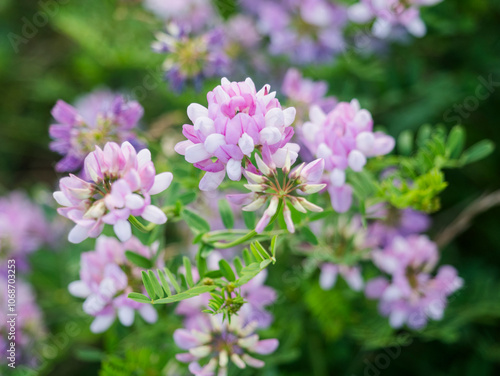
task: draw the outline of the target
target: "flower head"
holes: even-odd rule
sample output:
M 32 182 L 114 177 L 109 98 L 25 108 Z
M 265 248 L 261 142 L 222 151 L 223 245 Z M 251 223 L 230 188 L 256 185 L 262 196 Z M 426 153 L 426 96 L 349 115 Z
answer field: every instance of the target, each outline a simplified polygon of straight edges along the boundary
M 425 327 L 428 319 L 440 320 L 443 316 L 448 296 L 463 286 L 463 281 L 457 274 L 455 268 L 447 265 L 440 267 L 435 278 L 431 274 L 438 260 L 438 253 L 436 245 L 425 236 L 412 235 L 407 238 L 396 237 L 390 245 L 381 250 L 373 251 L 373 261 L 380 269 L 391 276 L 390 280 L 384 277 L 379 277 L 371 280 L 367 283 L 365 293 L 370 299 L 380 299 L 379 308 L 382 315 L 388 316 L 391 326 L 398 328 L 406 323 L 411 329 L 419 329 Z
M 153 257 L 156 251 L 157 245 L 150 248 L 142 245 L 138 239 L 134 237 L 123 243 L 113 238 L 102 236 L 97 239 L 95 251 L 82 253 L 81 258 L 80 280 L 72 282 L 68 287 L 71 294 L 77 297 L 85 298 L 83 308 L 86 313 L 96 317 L 91 326 L 91 330 L 96 333 L 103 332 L 109 328 L 117 316 L 122 324 L 126 326 L 132 325 L 136 310 L 149 323 L 155 322 L 157 318 L 157 313 L 151 305 L 137 302 L 127 298 L 128 293 L 132 292 L 134 286 L 141 285 L 141 269 L 128 262 L 125 256 L 125 251 L 132 251 L 149 259 Z
M 30 285 L 25 282 L 21 279 L 16 279 L 15 288 L 15 292 L 10 292 L 13 288 L 11 285 L 7 286 L 7 278 L 2 277 L 0 280 L 0 308 L 2 312 L 16 314 L 15 321 L 16 322 L 14 339 L 7 334 L 12 333 L 11 326 L 5 318 L 0 324 L 0 351 L 4 354 L 9 354 L 9 348 L 12 347 L 11 342 L 15 341 L 16 357 L 16 363 L 32 366 L 36 366 L 39 359 L 36 358 L 34 349 L 38 343 L 42 341 L 46 333 L 45 326 L 43 321 L 41 312 L 35 300 L 35 296 Z M 10 297 L 8 295 L 13 293 L 16 297 L 15 311 L 11 311 L 12 306 Z M 1 357 L 0 364 L 4 363 L 9 355 Z
M 227 375 L 227 366 L 230 361 L 239 368 L 244 369 L 247 365 L 254 368 L 263 368 L 264 361 L 254 358 L 254 354 L 267 355 L 275 351 L 279 343 L 277 339 L 260 340 L 258 335 L 254 333 L 256 328 L 256 322 L 244 323 L 244 319 L 239 316 L 233 316 L 230 323 L 222 322 L 222 315 L 210 316 L 205 314 L 199 319 L 196 327 L 189 330 L 185 329 L 179 329 L 174 332 L 174 340 L 181 349 L 189 351 L 176 355 L 177 359 L 182 362 L 190 363 L 189 369 L 192 374 L 200 376 Z M 202 360 L 204 365 L 199 365 Z
M 165 223 L 167 219 L 164 213 L 157 207 L 151 204 L 151 196 L 164 191 L 170 184 L 173 177 L 169 171 L 156 175 L 149 150 L 143 149 L 138 154 L 130 143 L 125 142 L 120 146 L 113 142 L 108 142 L 103 149 L 96 146 L 96 150 L 88 155 L 85 159 L 84 165 L 85 173 L 90 177 L 90 181 L 86 181 L 75 176 L 71 175 L 60 180 L 60 190 L 54 193 L 55 200 L 64 207 L 57 209 L 59 213 L 77 223 L 69 235 L 70 242 L 78 243 L 89 237 L 96 238 L 102 231 L 104 224 L 113 224 L 116 235 L 124 242 L 131 237 L 131 227 L 128 221 L 129 216 L 140 216 L 146 220 L 158 224 Z
M 252 3 L 259 18 L 261 29 L 270 37 L 270 45 L 269 49 L 272 54 L 284 54 L 290 57 L 295 63 L 309 63 L 321 61 L 330 61 L 333 57 L 344 49 L 343 28 L 347 19 L 346 11 L 344 7 L 325 0 L 309 0 L 295 1 L 282 0 L 278 1 L 257 1 Z
M 384 204 L 380 204 L 368 209 L 369 218 L 376 219 L 369 224 L 368 229 L 367 243 L 373 247 L 387 246 L 393 241 L 395 237 L 400 236 L 405 237 L 414 234 L 422 233 L 428 230 L 431 221 L 428 215 L 410 208 L 401 210 Z
M 243 207 L 243 211 L 256 211 L 269 202 L 269 204 L 255 230 L 259 234 L 268 226 L 272 218 L 279 214 L 279 209 L 283 210 L 285 221 L 289 232 L 294 233 L 295 228 L 287 201 L 299 212 L 305 213 L 309 211 L 320 212 L 324 210 L 296 194 L 307 195 L 319 192 L 325 188 L 327 184 L 314 184 L 321 179 L 324 168 L 324 160 L 318 159 L 308 164 L 303 163 L 290 171 L 291 164 L 289 151 L 282 169 L 282 174 L 278 174 L 277 168 L 267 147 L 263 147 L 263 153 L 264 161 L 257 153 L 255 157 L 258 170 L 252 165 L 254 172 L 247 170 L 245 174 L 249 182 L 245 187 L 253 193 L 242 195 L 228 195 L 229 200 L 247 205 Z
M 349 168 L 356 172 L 361 171 L 369 157 L 388 154 L 396 144 L 393 138 L 381 132 L 373 132 L 373 121 L 370 113 L 366 109 L 361 109 L 358 101 L 354 99 L 350 102 L 339 102 L 334 109 L 327 113 L 317 106 L 312 106 L 310 112 L 310 121 L 305 123 L 302 128 L 301 141 L 315 157 L 325 159 L 326 178 L 333 208 L 339 212 L 345 212 L 350 208 L 352 200 L 352 187 L 346 183 L 346 170 Z
M 58 172 L 76 171 L 81 167 L 85 157 L 97 145 L 102 147 L 107 141 L 114 141 L 120 143 L 128 141 L 139 145 L 133 131 L 143 114 L 143 109 L 137 101 L 127 101 L 121 96 L 105 90 L 98 90 L 81 99 L 74 107 L 61 100 L 58 101 L 52 110 L 52 115 L 57 123 L 50 126 L 49 132 L 53 140 L 50 145 L 51 150 L 59 153 L 65 157 L 55 166 Z
M 25 269 L 27 266 L 27 258 L 28 254 L 39 249 L 44 244 L 49 243 L 52 239 L 52 232 L 49 224 L 40 207 L 31 202 L 25 194 L 20 192 L 12 192 L 8 196 L 0 197 L 0 260 L 2 264 L 7 265 L 7 259 L 15 259 L 18 269 Z
M 164 0 L 145 0 L 144 3 L 145 8 L 149 9 L 159 17 L 168 22 L 174 22 L 180 25 L 184 28 L 197 32 L 206 27 L 207 25 L 214 24 L 218 17 L 211 1 L 209 0 L 169 0 L 168 2 Z
M 193 123 L 184 125 L 183 134 L 188 140 L 176 144 L 176 151 L 196 167 L 207 172 L 200 183 L 200 190 L 214 190 L 221 184 L 227 174 L 230 179 L 236 181 L 241 179 L 243 162 L 247 164 L 257 148 L 267 145 L 272 159 L 276 165 L 283 166 L 288 151 L 292 160 L 296 160 L 298 149 L 297 145 L 288 143 L 294 134 L 292 126 L 295 116 L 295 108 L 282 109 L 279 102 L 275 97 L 276 93 L 270 91 L 269 85 L 265 85 L 258 93 L 253 82 L 249 77 L 243 82 L 231 82 L 223 78 L 221 84 L 207 94 L 208 108 L 195 103 L 189 105 L 187 112 L 190 119 Z
M 194 82 L 195 86 L 200 87 L 203 80 L 208 77 L 220 76 L 226 73 L 230 65 L 230 60 L 225 52 L 225 37 L 222 29 L 215 28 L 205 33 L 195 35 L 191 34 L 184 28 L 176 24 L 172 23 L 167 26 L 166 32 L 160 32 L 156 33 L 156 41 L 152 44 L 153 52 L 168 54 L 163 66 L 167 79 L 174 90 L 178 91 L 182 90 L 186 81 Z
M 372 29 L 373 34 L 377 37 L 384 39 L 389 37 L 397 26 L 403 26 L 408 32 L 417 37 L 421 37 L 425 35 L 427 29 L 420 16 L 420 7 L 434 5 L 443 0 L 387 0 L 383 1 L 369 0 L 362 0 L 348 8 L 349 19 L 357 23 L 365 23 L 375 19 Z

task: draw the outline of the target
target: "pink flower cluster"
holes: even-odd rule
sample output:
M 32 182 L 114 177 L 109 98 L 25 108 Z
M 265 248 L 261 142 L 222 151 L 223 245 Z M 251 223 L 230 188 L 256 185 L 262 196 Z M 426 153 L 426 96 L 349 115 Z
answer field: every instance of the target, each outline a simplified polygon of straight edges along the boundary
M 33 367 L 41 360 L 36 358 L 34 349 L 39 345 L 46 335 L 46 329 L 43 321 L 42 314 L 36 302 L 35 295 L 30 285 L 21 279 L 16 279 L 14 292 L 16 297 L 15 312 L 10 311 L 12 301 L 8 295 L 9 290 L 13 289 L 12 285 L 7 286 L 7 278 L 3 277 L 0 280 L 0 309 L 4 314 L 3 319 L 0 323 L 0 350 L 3 356 L 0 359 L 0 365 L 7 362 L 10 352 L 11 342 L 15 342 L 15 357 L 17 366 L 24 364 Z M 11 328 L 15 328 L 15 337 L 10 339 L 6 333 L 13 333 Z M 14 317 L 16 326 L 12 327 L 8 321 Z M 6 316 L 7 313 L 14 313 L 18 316 Z
M 254 354 L 265 355 L 273 353 L 279 345 L 278 339 L 271 339 L 261 340 L 255 332 L 257 325 L 255 321 L 248 322 L 242 314 L 233 316 L 230 323 L 223 321 L 221 314 L 215 316 L 202 314 L 190 329 L 179 329 L 174 332 L 174 340 L 178 347 L 189 352 L 177 354 L 176 357 L 180 362 L 189 363 L 189 369 L 192 374 L 198 376 L 228 376 L 227 367 L 230 361 L 239 368 L 244 369 L 247 365 L 254 368 L 262 368 L 265 364 L 262 360 L 254 358 Z M 200 366 L 200 361 L 206 363 Z
M 7 259 L 16 259 L 17 267 L 23 269 L 27 267 L 27 258 L 30 253 L 37 250 L 43 245 L 53 240 L 53 232 L 40 207 L 31 202 L 25 194 L 20 192 L 12 192 L 8 196 L 0 197 L 0 258 L 1 262 L 7 264 Z
M 430 6 L 440 2 L 443 0 L 382 0 L 363 0 L 351 6 L 348 10 L 349 19 L 357 23 L 365 23 L 375 19 L 372 29 L 374 36 L 384 39 L 390 36 L 396 26 L 403 26 L 410 33 L 415 36 L 420 37 L 424 36 L 426 32 L 426 27 L 420 16 L 420 7 L 425 6 Z
M 226 175 L 233 181 L 237 181 L 241 179 L 244 162 L 248 163 L 256 148 L 267 145 L 277 166 L 284 166 L 286 156 L 289 151 L 293 162 L 298 157 L 298 145 L 289 143 L 294 133 L 292 125 L 295 118 L 295 108 L 282 109 L 275 92 L 270 92 L 270 85 L 265 85 L 258 93 L 253 82 L 249 77 L 243 82 L 231 82 L 223 77 L 221 84 L 207 94 L 208 108 L 196 103 L 189 105 L 187 112 L 189 118 L 194 124 L 184 124 L 183 129 L 183 135 L 188 139 L 177 144 L 175 150 L 196 167 L 207 172 L 199 184 L 201 190 L 208 191 L 216 189 L 222 182 Z
M 113 142 L 108 142 L 103 150 L 96 146 L 96 150 L 88 155 L 85 159 L 84 168 L 91 181 L 86 181 L 74 175 L 60 179 L 60 190 L 54 193 L 55 200 L 64 207 L 57 209 L 59 213 L 76 223 L 69 235 L 69 242 L 78 243 L 89 237 L 96 238 L 101 232 L 105 224 L 111 224 L 120 240 L 125 241 L 131 237 L 131 226 L 128 220 L 129 216 L 140 216 L 146 220 L 158 224 L 164 224 L 167 219 L 164 213 L 157 207 L 151 204 L 151 196 L 166 190 L 174 177 L 170 172 L 156 174 L 149 150 L 143 149 L 138 154 L 130 143 L 124 142 L 121 146 Z
M 339 102 L 330 112 L 326 113 L 318 106 L 312 106 L 310 112 L 310 120 L 302 126 L 302 142 L 311 153 L 317 158 L 323 158 L 325 162 L 325 169 L 328 173 L 326 178 L 333 208 L 339 212 L 345 212 L 350 208 L 352 201 L 352 187 L 346 183 L 346 170 L 349 168 L 356 172 L 361 171 L 366 163 L 367 158 L 387 154 L 394 148 L 395 142 L 393 138 L 381 132 L 373 132 L 373 121 L 370 112 L 361 108 L 358 100 L 354 99 L 350 102 Z
M 406 324 L 413 329 L 419 329 L 424 327 L 429 319 L 440 320 L 443 316 L 448 296 L 462 287 L 463 281 L 457 274 L 456 268 L 446 265 L 440 267 L 435 277 L 431 275 L 438 261 L 439 257 L 437 246 L 424 235 L 412 235 L 406 238 L 397 237 L 385 248 L 373 251 L 372 258 L 376 266 L 391 276 L 390 280 L 384 277 L 380 277 L 370 280 L 367 284 L 365 292 L 368 298 L 375 299 L 380 299 L 379 308 L 382 315 L 388 316 L 391 327 L 398 328 Z
M 133 291 L 132 284 L 141 281 L 141 269 L 128 262 L 125 256 L 125 251 L 132 251 L 151 260 L 157 250 L 157 244 L 150 248 L 142 245 L 138 239 L 134 237 L 123 243 L 114 238 L 102 236 L 97 239 L 94 251 L 86 252 L 81 255 L 80 280 L 72 282 L 68 287 L 71 294 L 77 297 L 84 298 L 83 310 L 88 314 L 96 317 L 91 325 L 91 331 L 95 333 L 103 332 L 111 326 L 117 316 L 122 324 L 126 326 L 132 325 L 136 310 L 149 324 L 157 321 L 157 311 L 149 304 L 144 304 L 128 299 L 127 295 Z
M 58 101 L 52 110 L 52 115 L 57 122 L 49 127 L 50 136 L 54 139 L 50 145 L 51 150 L 59 153 L 65 157 L 56 164 L 56 171 L 61 172 L 77 171 L 81 166 L 87 154 L 91 152 L 96 145 L 103 146 L 105 142 L 112 141 L 120 143 L 128 141 L 140 146 L 133 131 L 143 114 L 143 107 L 137 101 L 127 101 L 121 96 L 106 90 L 98 90 L 80 99 L 74 107 L 61 100 Z

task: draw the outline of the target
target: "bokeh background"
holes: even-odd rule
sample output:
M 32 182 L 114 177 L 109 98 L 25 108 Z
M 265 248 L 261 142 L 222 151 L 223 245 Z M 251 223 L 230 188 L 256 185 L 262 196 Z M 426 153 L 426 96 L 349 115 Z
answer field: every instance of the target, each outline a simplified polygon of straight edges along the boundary
M 45 1 L 0 0 L 0 160 L 0 194 L 20 187 L 35 195 L 42 187 L 52 190 L 58 177 L 53 168 L 59 156 L 49 151 L 48 127 L 51 121 L 50 110 L 59 98 L 71 103 L 80 95 L 104 86 L 127 93 L 138 100 L 145 109 L 144 130 L 180 126 L 187 103 L 204 101 L 204 93 L 189 90 L 181 95 L 173 94 L 163 81 L 159 68 L 164 58 L 150 51 L 153 32 L 161 27 L 159 21 L 141 7 L 140 1 L 111 0 L 59 1 L 44 26 L 36 28 L 21 42 L 8 33 L 21 34 Z M 356 97 L 373 114 L 376 124 L 383 125 L 395 137 L 405 130 L 415 130 L 423 124 L 444 124 L 448 129 L 460 122 L 466 128 L 468 146 L 486 137 L 500 146 L 499 118 L 500 110 L 500 2 L 496 0 L 447 0 L 423 12 L 429 34 L 406 44 L 396 44 L 374 56 L 359 48 L 347 51 L 332 66 L 306 68 L 305 75 L 328 81 L 331 94 L 344 101 Z M 325 296 L 325 306 L 293 315 L 318 315 L 314 328 L 302 327 L 299 318 L 289 330 L 297 333 L 302 342 L 295 353 L 283 353 L 279 365 L 269 375 L 466 375 L 497 375 L 500 371 L 500 207 L 492 205 L 442 250 L 443 262 L 454 264 L 465 281 L 465 287 L 449 307 L 446 321 L 433 324 L 400 348 L 401 352 L 385 369 L 372 370 L 368 365 L 386 350 L 377 349 L 377 342 L 383 334 L 368 321 L 358 328 L 364 343 L 356 342 L 356 334 L 345 336 L 343 325 L 345 312 L 340 297 Z M 87 329 L 89 323 L 80 311 L 80 303 L 66 293 L 66 285 L 77 276 L 78 255 L 63 250 L 57 253 L 46 250 L 33 256 L 34 271 L 31 276 L 51 335 L 48 340 L 56 350 L 41 374 L 58 375 L 97 375 L 103 360 L 109 366 L 101 374 L 117 376 L 124 362 L 136 362 L 138 375 L 162 374 L 140 370 L 142 346 L 131 332 L 118 344 L 121 333 L 97 339 Z M 442 194 L 443 210 L 435 215 L 431 235 L 436 236 L 462 211 L 481 196 L 500 189 L 500 153 L 499 149 L 482 162 L 445 174 L 451 186 Z M 151 340 L 162 344 L 163 353 L 155 354 L 158 365 L 173 352 L 172 340 L 151 332 Z M 126 348 L 121 358 L 114 359 L 104 355 L 117 348 Z M 277 323 L 287 320 L 287 312 L 280 312 L 279 306 L 274 309 Z M 68 331 L 67 322 L 78 323 L 69 329 L 78 335 L 59 335 Z M 176 322 L 166 322 L 165 331 L 171 331 Z M 315 336 L 316 331 L 331 332 L 326 336 Z M 258 86 L 265 83 L 259 77 L 255 77 Z M 173 110 L 180 120 L 171 120 Z M 310 294 L 322 294 L 320 290 L 312 289 Z M 144 359 L 151 359 L 151 354 L 147 352 Z M 205 86 L 213 88 L 214 80 Z M 238 81 L 245 77 L 229 77 Z

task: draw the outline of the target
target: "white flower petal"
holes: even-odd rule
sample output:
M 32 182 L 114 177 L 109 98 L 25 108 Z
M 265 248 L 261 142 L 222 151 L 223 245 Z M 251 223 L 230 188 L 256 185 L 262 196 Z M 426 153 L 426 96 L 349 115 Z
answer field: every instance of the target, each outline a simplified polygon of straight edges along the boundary
M 201 144 L 194 144 L 194 145 L 187 148 L 186 151 L 185 158 L 187 162 L 192 163 L 198 163 L 205 160 L 209 159 L 211 156 L 211 154 L 207 152 L 203 144 L 199 143 Z
M 78 225 L 76 225 L 70 232 L 68 236 L 69 243 L 70 242 L 76 244 L 80 243 L 86 239 L 88 238 L 88 229 L 85 227 Z
M 238 181 L 241 179 L 242 171 L 241 165 L 241 161 L 233 159 L 230 159 L 227 164 L 226 168 L 228 177 L 232 180 L 234 181 Z
M 105 331 L 111 326 L 115 319 L 115 315 L 113 314 L 111 315 L 97 316 L 92 323 L 90 327 L 90 330 L 94 333 L 101 333 Z
M 90 289 L 89 288 L 86 283 L 80 280 L 72 282 L 68 285 L 68 289 L 70 293 L 70 294 L 76 297 L 84 298 L 88 297 L 91 293 Z
M 130 223 L 126 220 L 119 220 L 113 227 L 115 233 L 120 240 L 120 241 L 124 242 L 130 239 L 131 235 L 132 235 Z
M 165 214 L 162 210 L 157 207 L 153 205 L 148 205 L 144 210 L 141 216 L 146 220 L 153 223 L 158 224 L 163 224 L 167 222 L 167 218 Z
M 169 187 L 173 179 L 173 174 L 170 172 L 165 172 L 159 174 L 155 176 L 154 183 L 152 187 L 148 192 L 150 195 L 154 195 L 162 192 Z
M 206 118 L 208 115 L 208 109 L 205 107 L 201 105 L 196 103 L 193 103 L 188 106 L 187 110 L 187 114 L 190 120 L 194 123 L 197 119 L 199 117 L 205 116 Z
M 124 306 L 125 307 L 120 307 L 118 310 L 118 316 L 119 320 L 122 324 L 123 325 L 128 327 L 132 325 L 134 321 L 135 310 L 130 307 Z

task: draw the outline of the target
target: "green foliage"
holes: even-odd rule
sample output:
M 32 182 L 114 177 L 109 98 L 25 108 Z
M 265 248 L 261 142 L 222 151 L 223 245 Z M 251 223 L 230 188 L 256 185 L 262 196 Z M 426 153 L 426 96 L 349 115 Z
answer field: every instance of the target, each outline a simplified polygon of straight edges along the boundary
M 387 168 L 393 168 L 397 169 L 389 172 L 389 176 L 380 182 L 378 188 L 378 196 L 385 201 L 400 209 L 411 207 L 418 210 L 431 213 L 440 209 L 441 205 L 439 195 L 448 186 L 442 169 L 453 168 L 458 168 L 485 158 L 493 152 L 494 146 L 490 140 L 483 140 L 464 151 L 465 139 L 465 132 L 462 126 L 454 126 L 448 136 L 443 126 L 432 127 L 424 124 L 416 135 L 416 142 L 414 143 L 411 131 L 406 131 L 401 134 L 398 140 L 399 148 L 403 156 L 383 158 L 373 164 L 376 169 Z M 416 144 L 416 150 L 411 150 Z M 356 184 L 355 189 L 361 185 Z

